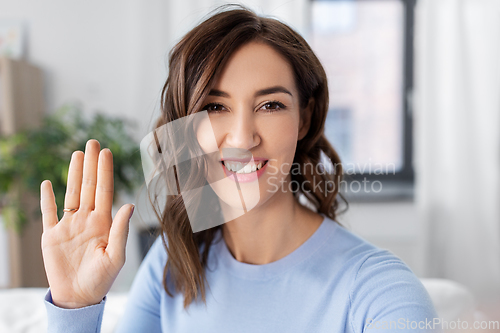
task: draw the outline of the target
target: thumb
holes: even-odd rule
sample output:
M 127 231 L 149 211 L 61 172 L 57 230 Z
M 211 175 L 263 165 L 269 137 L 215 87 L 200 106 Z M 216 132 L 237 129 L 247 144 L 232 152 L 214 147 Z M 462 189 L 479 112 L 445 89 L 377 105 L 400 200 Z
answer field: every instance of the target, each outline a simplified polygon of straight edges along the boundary
M 115 216 L 111 226 L 107 250 L 111 260 L 119 262 L 123 265 L 125 261 L 125 250 L 128 236 L 129 228 L 129 222 L 135 207 L 132 203 L 121 207 Z

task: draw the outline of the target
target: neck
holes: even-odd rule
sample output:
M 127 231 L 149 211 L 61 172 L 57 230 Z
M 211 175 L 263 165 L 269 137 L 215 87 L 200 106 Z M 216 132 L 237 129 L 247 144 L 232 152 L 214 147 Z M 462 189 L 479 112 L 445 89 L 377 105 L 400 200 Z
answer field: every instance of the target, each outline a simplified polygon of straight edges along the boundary
M 223 236 L 227 246 L 235 259 L 241 262 L 252 264 L 266 264 L 281 259 L 296 249 L 303 243 L 317 230 L 323 219 L 319 214 L 313 212 L 300 204 L 296 199 L 292 192 L 276 192 L 268 201 L 237 218 L 224 224 L 222 228 Z

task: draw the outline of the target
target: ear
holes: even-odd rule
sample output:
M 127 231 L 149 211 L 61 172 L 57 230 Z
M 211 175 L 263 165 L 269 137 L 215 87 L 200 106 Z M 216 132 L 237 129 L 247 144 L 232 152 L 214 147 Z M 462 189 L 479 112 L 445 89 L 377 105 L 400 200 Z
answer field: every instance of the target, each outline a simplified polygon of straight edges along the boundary
M 315 103 L 314 99 L 311 97 L 308 102 L 308 104 L 306 108 L 301 110 L 300 120 L 299 125 L 299 129 L 298 140 L 302 140 L 305 137 L 309 130 L 311 121 L 312 113 L 314 109 Z

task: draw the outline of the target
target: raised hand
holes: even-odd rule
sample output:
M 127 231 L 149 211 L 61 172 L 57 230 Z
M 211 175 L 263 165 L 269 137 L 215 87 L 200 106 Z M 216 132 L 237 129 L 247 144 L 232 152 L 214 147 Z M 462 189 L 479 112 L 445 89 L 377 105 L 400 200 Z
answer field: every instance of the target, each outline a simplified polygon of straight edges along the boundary
M 128 234 L 129 220 L 135 207 L 131 204 L 122 206 L 113 220 L 111 211 L 114 193 L 112 152 L 108 149 L 100 150 L 100 143 L 95 140 L 88 140 L 84 153 L 76 150 L 71 156 L 65 200 L 65 212 L 62 219 L 58 221 L 56 204 L 51 182 L 46 180 L 41 183 L 41 206 L 43 225 L 43 232 L 41 244 L 45 268 L 51 291 L 53 303 L 57 306 L 65 308 L 78 308 L 100 303 L 111 287 L 125 261 L 125 248 Z

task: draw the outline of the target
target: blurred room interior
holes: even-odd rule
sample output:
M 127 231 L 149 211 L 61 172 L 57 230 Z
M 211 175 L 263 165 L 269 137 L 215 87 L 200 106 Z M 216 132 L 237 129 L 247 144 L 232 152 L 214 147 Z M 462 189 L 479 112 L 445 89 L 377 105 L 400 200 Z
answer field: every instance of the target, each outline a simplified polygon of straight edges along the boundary
M 477 317 L 500 321 L 500 0 L 256 0 L 240 2 L 262 14 L 276 17 L 292 26 L 305 37 L 324 65 L 329 78 L 330 106 L 324 132 L 340 154 L 347 172 L 344 193 L 349 203 L 349 209 L 339 217 L 339 222 L 373 244 L 391 251 L 405 261 L 436 295 L 449 296 L 443 306 L 455 316 L 473 311 Z M 99 113 L 125 118 L 135 125 L 129 131 L 137 143 L 152 130 L 160 109 L 160 96 L 166 76 L 168 52 L 180 37 L 223 1 L 212 0 L 88 1 L 73 2 L 58 0 L 0 0 L 0 138 L 41 125 L 42 119 L 68 103 L 80 105 L 83 118 Z M 0 223 L 0 295 L 10 290 L 47 287 L 40 250 L 41 218 L 31 216 L 21 235 L 6 227 L 7 223 Z M 121 194 L 115 212 L 123 203 L 132 202 L 136 205 L 127 247 L 127 261 L 111 291 L 126 294 L 159 222 L 148 206 L 143 186 L 132 195 Z M 22 194 L 24 204 L 38 209 L 38 193 Z M 0 146 L 0 167 L 5 153 Z

